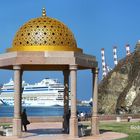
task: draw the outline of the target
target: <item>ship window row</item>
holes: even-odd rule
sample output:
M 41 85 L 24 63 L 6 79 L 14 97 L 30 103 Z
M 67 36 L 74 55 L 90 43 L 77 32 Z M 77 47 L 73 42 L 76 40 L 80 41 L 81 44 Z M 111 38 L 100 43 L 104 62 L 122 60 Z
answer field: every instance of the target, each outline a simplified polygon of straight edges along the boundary
M 45 88 L 45 89 L 49 87 L 26 87 L 25 89 L 44 89 Z
M 37 100 L 37 97 L 24 97 L 21 99 L 26 100 Z
M 30 90 L 34 89 L 41 90 L 41 89 L 46 90 L 59 90 L 59 88 L 54 88 L 42 87 L 33 87 L 29 88 L 25 88 L 25 90 Z
M 11 101 L 15 100 L 13 99 L 9 98 L 11 99 L 7 98 L 5 99 L 4 97 L 3 101 L 8 101 L 6 100 Z
M 63 85 L 59 84 L 51 84 L 49 85 L 54 87 L 55 86 L 59 87 L 63 87 Z
M 5 90 L 13 90 L 13 88 L 9 88 L 7 89 L 2 89 Z
M 63 97 L 63 95 L 58 95 L 58 97 Z
M 34 90 L 32 89 L 41 90 L 41 89 L 44 90 L 49 91 L 56 90 L 60 90 L 60 88 L 55 88 L 41 87 L 33 87 L 29 88 L 25 88 L 25 90 Z M 15 89 L 12 88 L 8 88 L 10 89 L 4 89 L 1 91 L 13 91 Z

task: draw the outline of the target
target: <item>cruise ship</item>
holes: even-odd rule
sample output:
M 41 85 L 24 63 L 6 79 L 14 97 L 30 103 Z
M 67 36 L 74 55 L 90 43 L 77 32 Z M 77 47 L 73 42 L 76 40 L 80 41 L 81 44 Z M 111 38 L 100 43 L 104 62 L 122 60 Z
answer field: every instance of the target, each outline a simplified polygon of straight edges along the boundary
M 46 78 L 44 79 L 38 83 L 32 84 L 26 83 L 24 80 L 22 83 L 22 105 L 25 106 L 62 106 L 64 105 L 63 100 L 64 89 L 64 85 L 60 83 L 57 79 Z M 8 105 L 13 106 L 14 104 L 14 82 L 11 78 L 10 81 L 7 83 L 3 84 L 3 85 L 0 90 L 0 100 L 4 103 Z

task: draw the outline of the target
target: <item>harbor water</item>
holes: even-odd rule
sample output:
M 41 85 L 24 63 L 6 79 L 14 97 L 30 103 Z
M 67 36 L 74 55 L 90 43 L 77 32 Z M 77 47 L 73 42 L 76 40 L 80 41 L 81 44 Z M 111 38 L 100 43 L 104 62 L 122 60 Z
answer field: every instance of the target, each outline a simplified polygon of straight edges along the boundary
M 27 109 L 26 110 L 28 115 L 29 116 L 63 116 L 64 111 L 63 107 L 57 106 L 53 106 L 55 107 L 22 107 Z M 1 107 L 0 105 L 0 117 L 12 117 L 13 115 L 14 110 L 13 106 L 6 106 L 2 105 Z M 77 106 L 77 108 L 78 112 L 91 113 L 91 107 L 89 106 Z

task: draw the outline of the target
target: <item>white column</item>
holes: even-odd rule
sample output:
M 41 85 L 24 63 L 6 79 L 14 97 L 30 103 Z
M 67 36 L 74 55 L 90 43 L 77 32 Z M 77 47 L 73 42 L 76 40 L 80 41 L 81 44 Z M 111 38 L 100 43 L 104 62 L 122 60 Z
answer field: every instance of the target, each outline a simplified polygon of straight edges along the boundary
M 18 65 L 14 66 L 13 65 L 14 73 L 14 111 L 13 126 L 13 135 L 19 137 L 21 136 L 21 126 L 22 128 L 21 123 L 21 67 Z
M 113 51 L 114 64 L 116 66 L 118 64 L 117 57 L 117 48 L 118 47 L 114 46 Z
M 93 96 L 92 94 L 93 98 L 92 100 L 93 104 L 92 111 L 91 126 L 91 135 L 95 135 L 99 134 L 99 130 L 98 115 L 98 105 L 97 107 L 98 103 L 98 68 L 96 68 L 92 70 L 93 77 L 92 75 L 93 79 Z
M 105 56 L 104 48 L 101 49 L 101 53 L 102 65 L 102 77 L 104 78 L 107 74 L 106 69 Z
M 77 88 L 77 65 L 70 65 L 70 69 L 71 85 L 71 110 L 70 125 L 70 136 L 73 137 L 78 137 L 78 126 L 77 113 L 76 115 L 77 109 L 77 102 L 76 104 L 77 100 L 77 94 L 76 96 L 77 92 L 76 94 Z
M 68 125 L 66 117 L 67 112 L 68 114 L 69 108 L 69 70 L 65 70 L 63 71 L 64 79 L 64 120 L 63 124 L 64 132 L 68 131 L 67 130 Z
M 126 56 L 130 55 L 130 47 L 128 43 L 126 46 Z

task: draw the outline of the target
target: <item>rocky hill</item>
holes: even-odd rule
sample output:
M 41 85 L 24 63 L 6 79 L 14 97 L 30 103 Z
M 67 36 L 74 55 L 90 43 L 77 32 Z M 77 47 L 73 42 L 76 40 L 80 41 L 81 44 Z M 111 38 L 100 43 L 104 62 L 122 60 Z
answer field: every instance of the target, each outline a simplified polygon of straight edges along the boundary
M 99 105 L 98 103 L 99 112 L 105 114 L 112 114 L 116 113 L 120 114 L 125 113 L 140 113 L 140 40 L 136 45 L 135 51 L 128 56 L 119 61 L 117 66 L 111 71 L 108 74 L 99 84 L 99 89 L 98 87 L 99 95 Z

